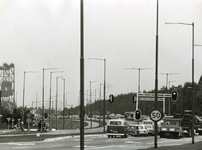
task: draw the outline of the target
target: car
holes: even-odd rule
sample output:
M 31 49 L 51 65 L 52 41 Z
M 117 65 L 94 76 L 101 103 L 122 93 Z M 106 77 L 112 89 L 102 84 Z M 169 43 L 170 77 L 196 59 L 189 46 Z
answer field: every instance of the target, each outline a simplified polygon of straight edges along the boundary
M 154 128 L 152 124 L 146 124 L 148 125 L 145 124 L 146 127 L 148 131 L 148 135 L 154 135 L 155 133 L 155 132 Z
M 174 137 L 174 138 L 178 139 L 184 136 L 183 130 L 182 127 L 180 123 L 181 123 L 181 119 L 173 118 L 164 118 L 163 121 L 163 123 L 160 128 L 160 138 L 170 137 Z
M 138 124 L 140 125 L 136 125 L 138 126 L 139 134 L 137 135 L 144 136 L 148 136 L 149 131 L 148 130 L 146 126 L 147 125 L 142 124 Z
M 122 119 L 112 119 L 108 121 L 107 126 L 107 134 L 108 138 L 113 137 L 121 136 L 123 138 L 127 138 L 128 136 L 128 125 L 126 121 Z
M 133 136 L 138 136 L 139 134 L 138 126 L 134 124 L 130 124 L 129 127 L 128 131 L 128 135 Z

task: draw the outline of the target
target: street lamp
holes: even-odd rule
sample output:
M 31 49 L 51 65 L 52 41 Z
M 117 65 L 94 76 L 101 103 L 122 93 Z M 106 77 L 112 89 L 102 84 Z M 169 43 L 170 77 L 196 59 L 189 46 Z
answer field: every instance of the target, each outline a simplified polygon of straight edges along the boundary
M 49 130 L 50 128 L 50 118 L 51 110 L 50 112 L 51 106 L 51 92 L 52 78 L 52 73 L 62 73 L 64 71 L 51 71 L 50 74 L 50 92 L 49 99 L 50 97 L 49 104 Z
M 167 24 L 174 24 L 187 25 L 191 25 L 192 27 L 192 132 L 191 130 L 192 134 L 192 144 L 194 144 L 194 115 L 195 117 L 194 108 L 194 22 L 192 23 L 186 23 L 179 22 L 175 23 L 164 23 Z
M 97 60 L 104 61 L 104 85 L 103 90 L 104 88 L 103 92 L 104 90 L 103 94 L 104 93 L 103 109 L 103 132 L 105 132 L 105 114 L 106 110 L 105 105 L 105 100 L 106 86 L 106 59 L 94 58 L 87 58 L 93 60 Z
M 159 73 L 165 75 L 166 75 L 166 87 L 168 90 L 168 75 L 178 74 L 180 73 Z
M 154 68 L 126 68 L 124 69 L 129 69 L 138 70 L 139 71 L 138 82 L 138 86 L 137 99 L 136 106 L 136 110 L 138 110 L 138 93 L 140 93 L 140 70 L 152 69 Z
M 64 110 L 65 106 L 64 108 L 65 104 L 65 80 L 66 79 L 62 78 L 64 82 L 63 85 L 63 130 L 64 128 L 64 121 L 65 123 L 64 116 Z
M 24 75 L 23 84 L 23 104 L 22 108 L 23 106 L 22 115 L 22 120 L 24 123 L 24 105 L 25 91 L 25 74 L 28 73 L 36 73 L 36 71 L 24 71 Z
M 44 123 L 44 71 L 46 70 L 50 70 L 59 69 L 57 68 L 43 68 L 43 74 L 42 87 L 42 127 L 43 127 Z M 43 131 L 43 128 L 42 129 L 41 127 L 42 131 Z
M 92 127 L 92 104 L 91 91 L 91 83 L 96 82 L 101 82 L 99 81 L 90 81 L 90 107 L 91 121 L 91 129 Z
M 60 78 L 64 76 L 59 76 L 57 77 L 56 78 L 56 130 L 57 128 L 57 110 L 58 96 L 58 78 Z

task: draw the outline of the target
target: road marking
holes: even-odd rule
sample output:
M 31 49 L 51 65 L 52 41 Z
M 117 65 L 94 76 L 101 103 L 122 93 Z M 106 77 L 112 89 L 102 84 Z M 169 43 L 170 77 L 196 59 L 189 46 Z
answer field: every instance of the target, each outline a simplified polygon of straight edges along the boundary
M 94 147 L 91 148 L 89 147 L 90 148 L 86 147 L 88 148 L 84 150 L 97 149 L 101 149 L 114 148 L 123 148 L 124 146 L 125 145 L 120 145 L 118 146 L 110 146 L 98 147 Z
M 143 142 L 139 142 L 129 141 L 124 142 L 127 143 L 133 143 L 131 144 L 137 143 L 141 143 Z
M 28 147 L 12 147 L 12 149 L 28 149 Z
M 104 142 L 112 142 L 114 140 L 107 140 Z
M 63 144 L 58 144 L 56 145 L 51 145 L 56 147 L 57 146 L 63 146 Z
M 10 145 L 15 145 L 19 146 L 24 145 L 28 146 L 29 145 L 35 145 L 35 143 L 7 143 Z

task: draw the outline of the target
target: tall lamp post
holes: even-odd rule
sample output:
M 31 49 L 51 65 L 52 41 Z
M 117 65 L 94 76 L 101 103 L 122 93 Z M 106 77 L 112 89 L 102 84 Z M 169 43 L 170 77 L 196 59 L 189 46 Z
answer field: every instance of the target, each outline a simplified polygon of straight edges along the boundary
M 88 58 L 92 60 L 97 60 L 104 61 L 104 85 L 103 89 L 105 89 L 103 91 L 104 95 L 103 108 L 103 132 L 105 132 L 105 116 L 106 108 L 105 104 L 106 106 L 105 101 L 106 87 L 106 59 L 94 58 Z
M 52 74 L 55 73 L 61 73 L 64 71 L 51 71 L 50 74 L 50 90 L 49 99 L 50 97 L 49 102 L 49 130 L 50 128 L 50 121 L 51 107 L 51 92 L 52 78 Z
M 63 85 L 63 130 L 64 128 L 65 121 L 64 118 L 64 114 L 65 116 L 64 112 L 65 106 L 64 108 L 65 104 L 65 80 L 66 79 L 62 78 L 64 82 Z
M 44 124 L 44 71 L 47 70 L 51 70 L 56 69 L 58 68 L 43 68 L 43 74 L 42 87 L 42 127 Z M 42 130 L 43 132 L 43 128 L 41 128 Z
M 136 111 L 138 108 L 138 93 L 140 93 L 140 70 L 153 69 L 151 68 L 127 68 L 125 69 L 129 69 L 138 70 L 139 71 L 138 80 L 138 87 L 137 98 L 136 107 Z
M 59 76 L 57 77 L 56 78 L 56 130 L 57 128 L 57 110 L 58 96 L 58 78 L 62 78 L 64 76 Z
M 36 71 L 24 71 L 24 75 L 23 84 L 23 104 L 22 108 L 23 106 L 22 116 L 22 120 L 24 123 L 24 106 L 25 92 L 25 77 L 26 73 L 36 73 Z
M 92 100 L 91 87 L 91 83 L 96 82 L 100 82 L 98 81 L 90 81 L 90 107 L 91 121 L 91 129 L 92 127 Z
M 186 23 L 179 22 L 175 23 L 164 23 L 166 24 L 170 24 L 185 25 L 191 25 L 192 27 L 192 132 L 191 130 L 192 136 L 192 144 L 194 144 L 194 115 L 195 117 L 194 108 L 194 22 L 192 23 Z
M 80 125 L 80 150 L 84 150 L 84 119 L 83 115 L 84 111 L 84 22 L 83 24 L 84 20 L 84 13 L 83 13 L 84 11 L 83 0 L 81 0 L 80 3 L 80 112 L 81 116 Z

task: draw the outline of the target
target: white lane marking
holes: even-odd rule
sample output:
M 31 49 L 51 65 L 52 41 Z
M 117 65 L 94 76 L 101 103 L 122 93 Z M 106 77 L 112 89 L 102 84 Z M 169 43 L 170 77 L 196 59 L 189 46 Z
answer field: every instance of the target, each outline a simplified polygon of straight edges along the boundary
M 124 142 L 127 143 L 133 143 L 131 144 L 137 143 L 141 143 L 143 142 L 139 142 L 129 141 Z
M 28 147 L 12 147 L 12 149 L 28 149 Z
M 35 145 L 35 143 L 7 143 L 10 145 L 15 145 L 19 146 L 24 145 L 28 146 L 29 145 Z
M 110 146 L 98 147 L 94 147 L 91 148 L 89 147 L 90 148 L 86 147 L 88 148 L 84 150 L 97 149 L 101 149 L 114 148 L 123 148 L 124 146 L 125 145 L 120 145 L 118 146 Z
M 93 139 L 85 139 L 84 141 L 88 142 L 89 141 L 93 141 Z M 81 140 L 79 139 L 74 139 L 73 141 L 77 142 Z
M 63 144 L 58 144 L 56 145 L 51 145 L 55 147 L 59 146 L 63 146 Z
M 107 140 L 104 142 L 112 142 L 114 140 Z

